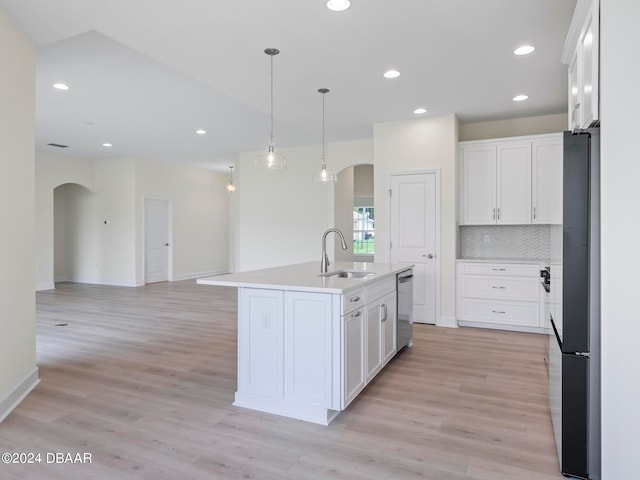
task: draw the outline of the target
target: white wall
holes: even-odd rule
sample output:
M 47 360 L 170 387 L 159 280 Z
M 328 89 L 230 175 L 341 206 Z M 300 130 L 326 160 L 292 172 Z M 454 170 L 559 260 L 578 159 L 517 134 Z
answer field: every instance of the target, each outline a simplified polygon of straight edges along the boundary
M 378 124 L 374 125 L 374 163 L 376 226 L 376 262 L 385 262 L 389 261 L 389 242 L 388 219 L 389 199 L 388 195 L 389 177 L 392 173 L 430 169 L 440 169 L 441 175 L 440 201 L 441 209 L 441 255 L 441 315 L 443 324 L 455 324 L 455 267 L 457 236 L 456 215 L 457 194 L 456 189 L 456 155 L 458 128 L 458 122 L 454 113 L 405 121 Z
M 35 352 L 34 247 L 34 108 L 35 48 L 0 7 L 0 63 L 2 70 L 0 78 L 0 264 L 2 271 L 0 282 L 0 419 L 1 421 L 35 385 L 38 380 Z
M 320 167 L 321 145 L 280 150 L 288 159 L 288 170 L 276 172 L 264 172 L 253 167 L 252 162 L 258 152 L 248 152 L 240 155 L 236 164 L 236 191 L 233 195 L 232 204 L 234 271 L 242 271 L 310 261 L 320 261 L 321 247 L 321 238 L 323 231 L 334 225 L 334 185 L 315 184 L 311 181 L 313 173 Z M 371 140 L 358 141 L 330 143 L 327 148 L 329 169 L 337 172 L 349 166 L 364 163 L 371 163 L 373 156 Z
M 173 204 L 174 252 L 173 279 L 178 280 L 228 271 L 229 261 L 229 197 L 224 187 L 226 175 L 197 168 L 168 164 L 131 157 L 92 160 L 38 152 L 36 162 L 36 203 L 39 207 L 36 214 L 37 243 L 37 289 L 54 288 L 54 258 L 58 263 L 57 270 L 64 279 L 77 282 L 132 286 L 144 284 L 142 239 L 144 227 L 143 210 L 145 197 L 169 199 Z M 56 198 L 65 205 L 55 205 L 57 215 L 54 217 L 54 190 L 57 186 Z M 64 260 L 54 256 L 54 245 L 57 252 L 66 256 Z M 59 243 L 54 242 L 54 233 L 57 229 Z
M 171 203 L 173 231 L 172 247 L 173 251 L 173 280 L 192 278 L 227 272 L 229 268 L 229 226 L 230 194 L 224 189 L 228 175 L 201 169 L 152 161 L 143 159 L 136 159 L 136 222 L 139 234 L 135 241 L 136 251 L 136 278 L 139 284 L 144 282 L 144 198 L 166 199 Z
M 601 179 L 602 287 L 602 443 L 603 480 L 637 478 L 637 459 L 640 442 L 640 357 L 637 353 L 640 336 L 640 322 L 638 318 L 638 302 L 640 257 L 636 254 L 640 237 L 640 191 L 637 186 L 640 176 L 640 158 L 637 139 L 634 133 L 640 104 L 637 93 L 640 82 L 640 64 L 632 46 L 636 43 L 640 4 L 637 0 L 601 0 L 601 142 L 602 175 Z
M 459 128 L 459 141 L 465 141 L 507 137 L 526 135 L 543 134 L 561 132 L 568 129 L 568 114 L 560 114 L 518 118 L 505 120 L 480 122 L 460 123 Z

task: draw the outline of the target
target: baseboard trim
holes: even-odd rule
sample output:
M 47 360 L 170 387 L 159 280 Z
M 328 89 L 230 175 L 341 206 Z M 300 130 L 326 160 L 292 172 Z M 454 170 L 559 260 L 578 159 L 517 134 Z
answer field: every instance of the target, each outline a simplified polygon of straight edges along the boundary
M 190 273 L 186 274 L 174 275 L 172 282 L 173 281 L 178 281 L 194 279 L 225 274 L 229 273 L 229 271 L 223 270 L 218 270 L 216 271 L 209 271 Z
M 97 285 L 117 286 L 128 287 L 137 287 L 142 285 L 135 281 L 124 281 L 114 280 L 96 279 L 74 278 L 70 278 L 66 281 L 74 283 L 90 284 Z
M 436 322 L 436 326 L 442 327 L 453 328 L 458 328 L 458 322 L 455 316 L 441 316 L 440 317 Z
M 36 366 L 29 375 L 28 375 L 10 392 L 0 401 L 0 422 L 2 422 L 36 386 L 40 382 L 38 366 Z
M 525 333 L 543 334 L 547 335 L 551 332 L 549 329 L 537 327 L 531 327 L 512 325 L 497 324 L 491 323 L 471 321 L 459 320 L 459 325 L 463 327 L 477 328 L 481 328 L 499 330 L 513 331 Z
M 35 291 L 38 291 L 51 290 L 55 289 L 55 284 L 50 282 L 44 282 L 42 283 L 37 283 L 35 286 Z

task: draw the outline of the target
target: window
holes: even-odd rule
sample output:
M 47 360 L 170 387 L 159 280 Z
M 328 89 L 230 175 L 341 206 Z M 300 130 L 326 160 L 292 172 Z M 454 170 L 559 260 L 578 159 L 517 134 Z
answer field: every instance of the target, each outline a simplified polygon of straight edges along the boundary
M 374 207 L 354 207 L 353 212 L 353 251 L 354 255 L 374 255 Z

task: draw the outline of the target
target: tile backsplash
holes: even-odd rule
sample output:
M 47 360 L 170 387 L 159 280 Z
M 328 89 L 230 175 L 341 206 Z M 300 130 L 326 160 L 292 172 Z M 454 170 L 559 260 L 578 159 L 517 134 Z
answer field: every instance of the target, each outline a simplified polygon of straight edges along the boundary
M 545 259 L 550 257 L 550 237 L 552 225 L 506 225 L 504 226 L 460 226 L 460 238 L 461 258 L 494 258 L 517 259 Z

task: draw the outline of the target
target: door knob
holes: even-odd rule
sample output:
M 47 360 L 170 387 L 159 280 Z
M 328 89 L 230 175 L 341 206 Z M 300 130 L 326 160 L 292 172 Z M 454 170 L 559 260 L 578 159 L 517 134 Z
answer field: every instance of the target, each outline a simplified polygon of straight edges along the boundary
M 431 259 L 435 257 L 434 256 L 433 254 L 429 254 L 428 253 L 427 258 Z
M 165 246 L 169 246 L 169 243 L 165 243 Z

